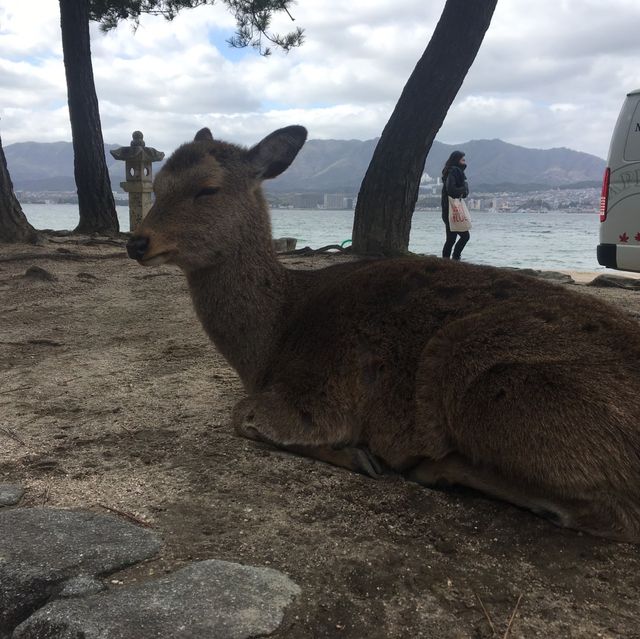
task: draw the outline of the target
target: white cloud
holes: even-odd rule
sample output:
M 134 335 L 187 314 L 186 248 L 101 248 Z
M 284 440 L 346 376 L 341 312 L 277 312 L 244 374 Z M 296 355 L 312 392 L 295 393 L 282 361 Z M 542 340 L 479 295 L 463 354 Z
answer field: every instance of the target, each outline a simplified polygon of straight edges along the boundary
M 552 112 L 565 113 L 573 113 L 579 110 L 579 106 L 575 104 L 563 103 L 550 104 L 549 108 Z
M 250 145 L 274 128 L 295 122 L 307 126 L 312 138 L 372 138 L 381 132 L 406 81 L 428 43 L 445 3 L 420 0 L 300 0 L 293 10 L 295 24 L 284 15 L 274 20 L 274 30 L 283 33 L 300 24 L 306 31 L 306 44 L 287 55 L 277 51 L 269 58 L 228 49 L 223 41 L 233 33 L 234 20 L 222 4 L 182 12 L 172 23 L 157 17 L 144 17 L 135 34 L 127 23 L 105 36 L 92 24 L 92 53 L 105 142 L 127 144 L 134 129 L 142 129 L 149 144 L 168 152 L 204 126 L 210 126 L 217 135 Z M 640 4 L 635 0 L 499 0 L 486 39 L 437 137 L 444 142 L 457 143 L 480 138 L 499 138 L 513 143 L 540 148 L 564 146 L 605 156 L 614 122 L 626 92 L 640 87 L 640 41 L 635 32 L 640 20 Z M 0 83 L 2 90 L 0 131 L 4 145 L 17 141 L 70 139 L 57 3 L 50 0 L 0 0 Z

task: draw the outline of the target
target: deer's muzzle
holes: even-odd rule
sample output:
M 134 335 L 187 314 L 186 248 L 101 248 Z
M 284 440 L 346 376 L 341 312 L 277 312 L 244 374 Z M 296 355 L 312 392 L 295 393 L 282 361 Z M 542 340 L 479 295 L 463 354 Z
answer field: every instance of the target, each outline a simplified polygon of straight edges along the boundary
M 127 242 L 126 247 L 127 253 L 130 258 L 138 260 L 142 260 L 148 248 L 149 244 L 148 238 L 140 236 L 134 236 Z

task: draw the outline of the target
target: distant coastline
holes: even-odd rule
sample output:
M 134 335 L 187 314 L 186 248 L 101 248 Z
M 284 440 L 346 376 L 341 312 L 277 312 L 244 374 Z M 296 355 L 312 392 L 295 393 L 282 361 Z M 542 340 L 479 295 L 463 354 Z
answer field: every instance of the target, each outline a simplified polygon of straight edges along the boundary
M 598 211 L 600 189 L 593 187 L 574 189 L 562 189 L 554 188 L 525 191 L 472 192 L 467 202 L 471 211 L 508 212 L 524 211 L 529 212 L 560 211 L 587 213 Z M 357 194 L 320 192 L 316 193 L 283 193 L 275 194 L 267 191 L 266 196 L 271 208 L 280 210 L 295 209 L 322 210 L 353 210 L 357 199 Z M 74 205 L 78 203 L 75 191 L 16 191 L 17 196 L 21 204 L 37 204 L 48 205 L 65 204 Z M 440 210 L 440 184 L 425 182 L 420 188 L 415 210 Z M 128 201 L 124 193 L 114 192 L 115 205 L 128 206 Z

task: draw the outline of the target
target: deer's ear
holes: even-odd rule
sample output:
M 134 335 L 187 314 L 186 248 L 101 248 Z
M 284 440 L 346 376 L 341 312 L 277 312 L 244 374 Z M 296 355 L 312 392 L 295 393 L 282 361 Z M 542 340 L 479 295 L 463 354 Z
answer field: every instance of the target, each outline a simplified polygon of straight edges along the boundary
M 305 142 L 307 135 L 307 130 L 301 126 L 289 126 L 275 131 L 266 137 L 247 152 L 247 159 L 254 170 L 257 178 L 262 179 L 269 179 L 280 175 L 292 162 Z
M 210 129 L 205 127 L 198 131 L 195 136 L 194 141 L 198 142 L 205 141 L 213 141 L 213 137 Z

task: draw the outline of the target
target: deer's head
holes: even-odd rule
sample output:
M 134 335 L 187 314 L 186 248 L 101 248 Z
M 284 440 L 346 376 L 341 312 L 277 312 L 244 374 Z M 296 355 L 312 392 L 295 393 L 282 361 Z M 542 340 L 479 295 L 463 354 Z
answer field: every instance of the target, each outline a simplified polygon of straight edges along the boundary
M 155 202 L 127 244 L 127 251 L 130 257 L 147 266 L 172 263 L 188 272 L 212 265 L 236 251 L 239 243 L 270 240 L 270 227 L 268 213 L 260 188 L 262 181 L 279 175 L 289 166 L 306 140 L 307 130 L 300 126 L 289 126 L 272 133 L 250 149 L 215 140 L 208 128 L 200 130 L 193 141 L 178 148 L 168 160 L 154 181 Z

